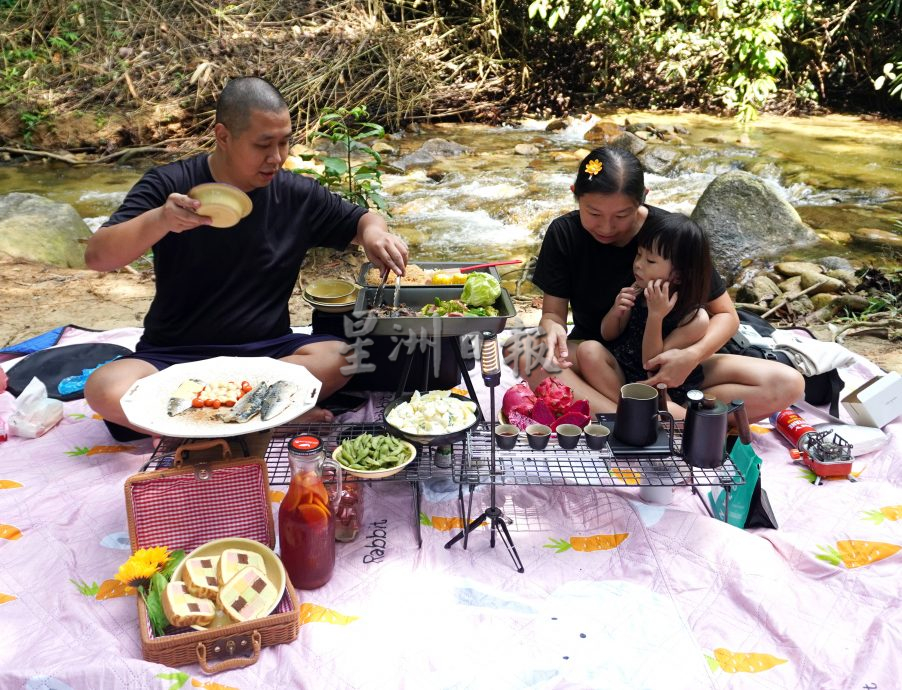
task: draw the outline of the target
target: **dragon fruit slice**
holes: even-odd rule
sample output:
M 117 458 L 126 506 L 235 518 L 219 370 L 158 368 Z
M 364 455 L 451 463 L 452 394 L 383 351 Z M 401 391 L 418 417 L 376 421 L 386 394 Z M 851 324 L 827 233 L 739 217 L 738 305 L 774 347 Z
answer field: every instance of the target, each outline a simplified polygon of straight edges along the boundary
M 583 429 L 590 421 L 590 416 L 576 412 L 568 412 L 556 419 L 550 426 L 554 432 L 560 424 L 574 424 Z
M 505 414 L 508 423 L 512 424 L 522 431 L 525 431 L 526 427 L 532 424 L 536 423 L 536 421 L 530 417 L 519 413 L 515 411 Z
M 543 399 L 538 399 L 534 407 L 530 416 L 538 423 L 552 426 L 555 421 L 555 415 L 547 402 Z
M 536 401 L 536 396 L 525 381 L 511 387 L 505 392 L 502 403 L 502 410 L 509 420 L 512 413 L 516 413 L 525 416 L 529 416 Z
M 552 376 L 545 379 L 536 387 L 535 394 L 538 399 L 543 399 L 549 406 L 556 417 L 564 414 L 573 402 L 573 397 L 572 390 L 558 379 Z
M 579 400 L 575 400 L 569 407 L 564 414 L 571 412 L 576 412 L 584 415 L 591 418 L 591 413 L 588 401 L 583 399 Z

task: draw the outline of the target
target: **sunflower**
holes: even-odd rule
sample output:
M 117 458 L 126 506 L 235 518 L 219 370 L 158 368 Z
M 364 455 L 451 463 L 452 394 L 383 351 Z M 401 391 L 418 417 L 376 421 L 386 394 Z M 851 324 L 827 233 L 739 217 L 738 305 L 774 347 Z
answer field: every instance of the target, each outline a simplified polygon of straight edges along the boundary
M 602 162 L 596 159 L 593 159 L 586 164 L 585 168 L 585 172 L 589 175 L 590 179 L 595 175 L 601 173 L 603 168 Z
M 146 549 L 139 549 L 121 566 L 114 578 L 131 588 L 147 588 L 151 578 L 155 573 L 160 571 L 169 562 L 170 552 L 166 547 L 154 547 Z

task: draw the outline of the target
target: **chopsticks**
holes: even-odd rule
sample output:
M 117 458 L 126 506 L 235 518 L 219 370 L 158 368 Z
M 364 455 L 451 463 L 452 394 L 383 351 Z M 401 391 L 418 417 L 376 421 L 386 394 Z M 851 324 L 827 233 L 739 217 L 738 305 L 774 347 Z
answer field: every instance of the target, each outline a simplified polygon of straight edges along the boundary
M 477 265 L 462 267 L 459 270 L 460 273 L 467 273 L 478 269 L 504 265 L 517 264 L 522 263 L 522 260 L 518 259 L 486 263 Z

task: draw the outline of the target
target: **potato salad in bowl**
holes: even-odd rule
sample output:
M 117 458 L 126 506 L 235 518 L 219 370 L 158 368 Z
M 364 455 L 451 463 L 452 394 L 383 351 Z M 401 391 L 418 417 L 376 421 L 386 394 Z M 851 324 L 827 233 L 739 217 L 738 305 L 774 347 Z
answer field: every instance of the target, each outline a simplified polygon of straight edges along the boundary
M 424 393 L 416 392 L 398 398 L 387 407 L 385 413 L 385 421 L 390 431 L 414 443 L 427 444 L 446 444 L 462 438 L 477 422 L 477 404 L 470 399 L 447 390 L 440 390 Z

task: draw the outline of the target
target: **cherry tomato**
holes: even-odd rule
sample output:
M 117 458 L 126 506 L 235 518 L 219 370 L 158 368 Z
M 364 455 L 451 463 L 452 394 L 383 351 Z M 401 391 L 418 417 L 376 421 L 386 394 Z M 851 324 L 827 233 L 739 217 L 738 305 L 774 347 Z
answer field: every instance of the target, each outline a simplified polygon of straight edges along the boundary
M 207 407 L 212 407 L 214 402 L 212 399 L 207 399 L 205 400 L 204 401 L 204 406 Z
M 212 403 L 212 407 L 215 409 L 219 409 L 221 406 L 221 402 L 218 400 L 213 400 Z
M 236 401 L 232 400 L 227 400 L 224 404 L 228 407 L 232 407 L 235 405 Z
M 204 402 L 200 398 L 196 398 L 192 400 L 192 407 L 196 408 L 200 408 L 204 407 Z

